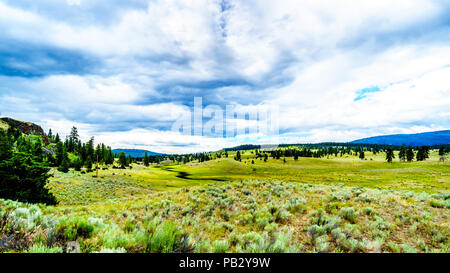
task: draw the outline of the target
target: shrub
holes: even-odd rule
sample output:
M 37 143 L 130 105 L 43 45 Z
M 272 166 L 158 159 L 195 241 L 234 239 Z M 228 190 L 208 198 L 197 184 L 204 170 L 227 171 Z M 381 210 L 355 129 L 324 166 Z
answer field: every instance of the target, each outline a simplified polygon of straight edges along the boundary
M 62 248 L 58 246 L 52 247 L 47 247 L 46 245 L 41 244 L 33 245 L 33 246 L 25 252 L 30 253 L 62 253 L 63 251 L 63 249 Z
M 57 227 L 57 232 L 63 236 L 65 240 L 69 241 L 73 241 L 80 237 L 85 238 L 89 238 L 93 236 L 94 226 L 87 221 L 86 219 L 77 217 L 69 218 L 62 218 Z
M 415 248 L 407 244 L 401 244 L 400 246 L 402 250 L 402 252 L 407 253 L 415 253 L 418 251 Z
M 191 247 L 189 243 L 189 239 L 187 234 L 181 232 L 176 225 L 176 224 L 170 221 L 167 221 L 160 225 L 151 240 L 151 252 L 156 253 L 184 252 L 188 251 Z
M 446 202 L 442 200 L 438 200 L 435 199 L 431 200 L 430 201 L 430 205 L 433 207 L 438 208 L 442 208 L 446 207 Z
M 296 197 L 289 199 L 285 205 L 286 209 L 291 212 L 293 213 L 295 212 L 299 212 L 304 213 L 306 210 L 305 206 L 306 202 L 306 200 L 301 198 L 294 198 Z
M 136 225 L 136 221 L 135 221 L 134 217 L 128 217 L 125 222 L 125 224 L 124 228 L 125 232 L 126 232 L 130 233 L 134 231 Z
M 315 244 L 318 251 L 319 252 L 327 252 L 329 249 L 328 237 L 327 235 L 323 235 L 317 238 L 316 237 Z
M 341 216 L 345 219 L 352 223 L 355 223 L 357 218 L 359 214 L 360 213 L 356 212 L 354 208 L 350 207 L 348 208 L 342 208 L 340 212 L 341 212 Z
M 102 247 L 100 251 L 96 252 L 93 253 L 126 253 L 126 250 L 123 248 L 104 248 Z
M 341 203 L 337 202 L 330 202 L 326 204 L 325 209 L 327 213 L 336 213 L 339 209 L 341 207 Z
M 318 209 L 312 213 L 311 224 L 322 225 L 326 224 L 328 220 L 328 218 L 323 210 L 324 209 Z
M 227 252 L 229 248 L 229 244 L 228 243 L 226 240 L 222 240 L 220 241 L 216 241 L 213 243 L 212 250 L 213 253 L 225 253 Z
M 211 248 L 211 243 L 209 239 L 205 239 L 207 240 L 202 240 L 196 243 L 195 246 L 195 252 L 198 253 L 209 253 Z
M 291 249 L 290 246 L 292 234 L 292 230 L 287 232 L 278 232 L 275 237 L 272 244 L 268 247 L 268 252 L 273 253 L 282 253 L 291 252 L 295 250 Z
M 10 215 L 8 220 L 9 224 L 8 226 L 10 230 L 15 231 L 30 231 L 34 230 L 37 226 L 41 224 L 43 220 L 43 217 L 41 211 L 37 206 L 33 205 L 28 208 L 24 207 L 19 207 L 14 210 Z
M 375 214 L 375 212 L 373 208 L 371 207 L 366 207 L 363 209 L 363 213 L 366 215 L 370 216 L 374 216 Z
M 314 225 L 308 228 L 308 232 L 313 242 L 318 236 L 320 236 L 326 234 L 326 229 L 322 226 L 316 225 Z

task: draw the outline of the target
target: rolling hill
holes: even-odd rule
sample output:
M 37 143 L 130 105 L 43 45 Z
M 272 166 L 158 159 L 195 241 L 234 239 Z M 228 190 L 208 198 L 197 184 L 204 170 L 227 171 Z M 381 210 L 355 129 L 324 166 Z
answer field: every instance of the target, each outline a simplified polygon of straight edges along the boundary
M 414 146 L 430 145 L 429 146 L 435 145 L 446 144 L 450 144 L 450 130 L 444 130 L 442 131 L 438 131 L 421 133 L 411 134 L 395 134 L 391 135 L 377 136 L 355 140 L 349 143 L 364 144 L 370 144 L 393 145 L 400 145 L 404 144 Z

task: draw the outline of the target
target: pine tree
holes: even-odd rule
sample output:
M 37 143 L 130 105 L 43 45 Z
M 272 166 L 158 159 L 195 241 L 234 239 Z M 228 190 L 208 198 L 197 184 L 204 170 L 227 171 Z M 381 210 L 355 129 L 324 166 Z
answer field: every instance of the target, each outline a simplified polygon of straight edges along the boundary
M 60 166 L 65 156 L 65 149 L 63 143 L 60 141 L 59 141 L 56 146 L 56 166 Z
M 91 137 L 89 141 L 86 143 L 87 155 L 89 157 L 91 157 L 91 161 L 93 158 L 97 158 L 95 157 L 94 142 L 94 137 Z
M 429 158 L 429 147 L 427 146 L 421 146 L 418 150 L 416 157 L 417 161 L 423 161 Z
M 399 157 L 400 161 L 405 161 L 407 157 L 407 151 L 406 146 L 407 145 L 403 144 L 400 149 L 399 153 Z
M 73 163 L 75 171 L 81 171 L 82 163 L 80 159 L 78 158 L 77 157 L 74 161 L 74 163 Z
M 444 146 L 440 146 L 439 151 L 439 156 L 442 156 L 446 153 L 445 152 Z
M 359 156 L 359 157 L 362 161 L 365 157 L 365 155 L 364 151 L 361 150 Z
M 409 146 L 406 153 L 406 158 L 408 162 L 409 162 L 413 161 L 415 154 L 414 156 L 414 152 L 411 146 Z
M 88 157 L 85 163 L 86 170 L 87 172 L 91 172 L 92 170 L 92 168 L 93 162 L 91 157 Z
M 241 155 L 240 151 L 237 151 L 235 158 L 236 161 L 241 161 Z
M 12 154 L 12 144 L 10 139 L 8 135 L 2 130 L 0 130 L 0 162 L 1 162 L 7 159 L 11 158 Z
M 66 158 L 64 158 L 61 163 L 61 164 L 58 168 L 59 171 L 62 172 L 67 173 L 69 170 L 69 160 Z
M 50 142 L 54 141 L 53 140 L 53 135 L 52 130 L 50 127 L 48 134 L 47 135 Z
M 47 181 L 50 176 L 49 172 L 50 168 L 41 160 L 44 158 L 33 155 L 32 150 L 24 150 L 27 148 L 33 149 L 30 139 L 24 138 L 21 141 L 23 142 L 20 150 L 14 150 L 13 145 L 15 138 L 19 136 L 14 134 L 10 135 L 0 129 L 0 198 L 15 200 L 22 202 L 33 203 L 44 203 L 53 205 L 57 203 L 55 198 L 46 187 Z M 25 145 L 25 142 L 29 142 L 29 145 Z
M 120 152 L 119 155 L 119 163 L 121 168 L 124 169 L 127 165 L 128 167 L 127 160 L 126 156 L 124 152 Z
M 392 147 L 388 146 L 390 147 L 387 147 L 386 152 L 386 158 L 387 162 L 392 163 L 392 161 L 395 157 Z
M 145 152 L 143 160 L 143 162 L 145 166 L 149 166 L 149 160 L 147 152 Z M 182 158 L 185 160 L 186 157 Z M 186 163 L 185 161 L 184 163 Z

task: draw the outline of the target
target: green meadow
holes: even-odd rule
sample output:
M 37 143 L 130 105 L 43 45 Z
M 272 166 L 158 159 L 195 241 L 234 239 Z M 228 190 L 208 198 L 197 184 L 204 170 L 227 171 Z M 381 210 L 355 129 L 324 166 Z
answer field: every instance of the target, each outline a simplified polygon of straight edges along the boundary
M 347 154 L 342 157 L 285 159 L 256 159 L 253 151 L 242 151 L 242 161 L 233 160 L 234 153 L 230 153 L 228 158 L 221 158 L 199 163 L 177 164 L 167 161 L 147 167 L 139 163 L 132 164 L 131 168 L 122 169 L 103 166 L 96 172 L 83 173 L 71 170 L 66 174 L 53 169 L 48 186 L 59 202 L 56 206 L 32 205 L 9 201 L 0 201 L 1 215 L 9 215 L 0 224 L 0 228 L 12 230 L 24 236 L 18 236 L 10 252 L 268 252 L 450 252 L 449 229 L 450 188 L 450 163 L 440 162 L 436 151 L 431 151 L 428 161 L 385 163 L 383 152 L 376 155 L 367 152 L 365 161 Z

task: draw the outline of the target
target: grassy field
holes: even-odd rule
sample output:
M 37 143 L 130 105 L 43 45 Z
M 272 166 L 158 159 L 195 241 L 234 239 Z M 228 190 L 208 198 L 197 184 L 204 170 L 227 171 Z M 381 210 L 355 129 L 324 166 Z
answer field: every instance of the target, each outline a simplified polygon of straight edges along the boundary
M 255 158 L 251 151 L 242 154 L 242 162 L 235 161 L 231 152 L 229 157 L 201 163 L 192 162 L 185 165 L 166 164 L 147 167 L 134 163 L 132 169 L 101 169 L 97 178 L 94 173 L 82 174 L 78 172 L 61 173 L 55 170 L 48 186 L 60 202 L 58 206 L 36 206 L 0 200 L 1 215 L 0 227 L 18 235 L 8 243 L 15 246 L 12 251 L 51 252 L 71 251 L 70 244 L 76 245 L 77 251 L 86 252 L 171 252 L 175 251 L 202 252 L 449 252 L 450 163 L 439 162 L 435 150 L 431 154 L 431 158 L 424 162 L 403 162 L 385 163 L 383 154 L 366 154 L 367 161 L 355 157 L 305 158 L 280 160 L 270 159 L 266 162 Z

